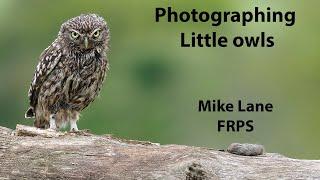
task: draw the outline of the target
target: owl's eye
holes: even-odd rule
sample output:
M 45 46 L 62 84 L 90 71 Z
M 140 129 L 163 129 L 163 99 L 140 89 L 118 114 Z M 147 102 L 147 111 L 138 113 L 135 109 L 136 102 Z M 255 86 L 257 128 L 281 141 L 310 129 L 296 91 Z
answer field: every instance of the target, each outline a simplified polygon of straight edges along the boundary
M 99 37 L 100 33 L 100 30 L 96 30 L 93 34 L 93 38 L 94 36 L 95 38 Z
M 77 32 L 73 31 L 71 32 L 71 36 L 73 39 L 77 39 L 79 36 L 79 34 Z

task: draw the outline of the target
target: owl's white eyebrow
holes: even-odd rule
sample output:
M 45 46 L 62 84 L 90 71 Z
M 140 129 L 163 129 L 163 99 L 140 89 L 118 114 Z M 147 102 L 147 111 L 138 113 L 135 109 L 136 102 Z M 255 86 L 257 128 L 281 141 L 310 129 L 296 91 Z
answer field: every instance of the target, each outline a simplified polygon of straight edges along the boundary
M 73 29 L 69 30 L 77 33 L 80 35 L 82 34 L 76 30 Z
M 100 31 L 102 29 L 98 28 L 93 31 L 92 32 L 90 35 L 91 37 L 96 31 Z

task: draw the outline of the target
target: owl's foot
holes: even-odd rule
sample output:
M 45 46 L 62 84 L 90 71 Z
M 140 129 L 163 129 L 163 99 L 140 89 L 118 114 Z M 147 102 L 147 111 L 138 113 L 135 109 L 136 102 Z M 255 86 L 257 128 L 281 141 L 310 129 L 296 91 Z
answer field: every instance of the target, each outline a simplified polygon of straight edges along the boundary
M 50 115 L 50 119 L 49 122 L 50 120 L 49 124 L 50 122 L 49 129 L 53 130 L 57 130 L 56 122 L 55 117 L 55 115 L 53 114 Z
M 78 132 L 79 131 L 76 123 L 78 121 L 74 120 L 71 120 L 70 123 L 70 132 Z

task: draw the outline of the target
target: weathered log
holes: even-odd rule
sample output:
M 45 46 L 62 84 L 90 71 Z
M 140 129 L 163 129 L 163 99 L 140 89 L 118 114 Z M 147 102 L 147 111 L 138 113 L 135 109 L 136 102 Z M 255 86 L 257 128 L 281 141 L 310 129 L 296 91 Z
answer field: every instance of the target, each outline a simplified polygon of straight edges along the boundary
M 277 154 L 267 153 L 260 156 L 241 156 L 206 148 L 194 147 L 179 145 L 161 145 L 154 143 L 140 141 L 119 139 L 108 135 L 99 136 L 84 132 L 82 133 L 66 133 L 47 130 L 42 130 L 22 125 L 18 125 L 15 131 L 0 126 L 0 179 L 320 179 L 320 160 L 300 160 L 288 158 Z

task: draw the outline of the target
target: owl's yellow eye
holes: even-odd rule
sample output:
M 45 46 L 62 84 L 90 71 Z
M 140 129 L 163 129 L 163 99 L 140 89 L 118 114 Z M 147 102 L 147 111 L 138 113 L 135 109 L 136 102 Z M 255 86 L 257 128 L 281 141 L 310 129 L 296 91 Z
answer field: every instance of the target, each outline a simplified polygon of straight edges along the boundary
M 73 31 L 71 32 L 71 36 L 73 39 L 77 39 L 79 36 L 79 34 L 77 32 Z
M 99 37 L 100 33 L 100 30 L 96 30 L 93 34 L 93 38 L 94 36 L 95 38 Z

